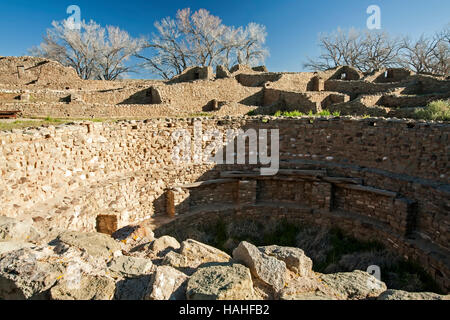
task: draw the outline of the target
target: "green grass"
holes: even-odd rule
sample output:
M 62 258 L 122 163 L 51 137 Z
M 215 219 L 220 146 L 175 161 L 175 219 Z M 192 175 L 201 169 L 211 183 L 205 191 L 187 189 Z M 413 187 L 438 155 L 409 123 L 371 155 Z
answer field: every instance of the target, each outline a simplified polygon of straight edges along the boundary
M 324 110 L 320 112 L 316 113 L 314 113 L 311 111 L 307 114 L 301 112 L 297 110 L 293 110 L 295 111 L 278 111 L 273 114 L 276 117 L 296 117 L 307 116 L 311 117 L 332 116 L 340 116 L 340 112 L 339 111 L 331 112 L 328 110 Z
M 197 113 L 193 113 L 188 116 L 190 117 L 212 117 L 214 114 L 209 113 L 205 112 L 201 112 Z
M 294 247 L 296 246 L 296 239 L 300 229 L 297 225 L 290 223 L 284 219 L 277 227 L 274 232 L 264 234 L 263 239 L 263 245 L 267 246 L 276 244 L 281 246 Z
M 431 102 L 424 108 L 415 111 L 414 116 L 415 118 L 427 120 L 433 120 L 450 121 L 450 99 L 446 100 L 438 100 Z
M 432 278 L 420 265 L 415 262 L 411 261 L 401 260 L 392 267 L 384 269 L 382 275 L 382 281 L 383 279 L 383 274 L 396 273 L 399 277 L 399 284 L 398 284 L 400 288 L 408 286 L 410 282 L 412 277 L 415 276 L 419 279 L 422 285 L 421 286 L 420 291 L 425 292 L 434 292 L 440 294 L 444 294 L 437 284 Z
M 53 118 L 49 116 L 44 118 L 40 118 L 34 117 L 29 119 L 10 121 L 0 121 L 0 130 L 9 131 L 15 129 L 22 129 L 32 127 L 40 127 L 46 125 L 58 125 L 75 121 L 83 121 L 100 122 L 111 121 L 104 119 L 98 119 L 96 118 L 92 119 L 66 118 L 62 119 L 58 118 Z

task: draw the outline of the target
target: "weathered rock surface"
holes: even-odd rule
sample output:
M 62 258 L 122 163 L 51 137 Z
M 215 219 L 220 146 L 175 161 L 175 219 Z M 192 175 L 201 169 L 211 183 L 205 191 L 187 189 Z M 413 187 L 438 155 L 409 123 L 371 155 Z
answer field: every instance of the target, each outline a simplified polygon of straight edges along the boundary
M 223 265 L 217 265 L 201 268 L 196 271 L 188 281 L 186 293 L 188 300 L 248 300 L 255 299 L 255 295 L 250 270 L 246 267 L 240 264 L 225 264 Z
M 387 288 L 385 283 L 377 279 L 368 273 L 360 270 L 356 270 L 352 272 L 329 274 L 324 274 L 319 277 L 322 282 L 336 293 L 336 295 L 341 299 L 348 299 L 352 300 L 378 297 L 382 292 L 386 291 Z
M 320 292 L 306 292 L 304 293 L 295 293 L 291 294 L 287 293 L 283 293 L 280 297 L 280 300 L 339 300 L 333 296 L 329 296 L 324 294 Z
M 37 230 L 32 226 L 32 220 L 21 221 L 16 219 L 4 216 L 0 216 L 0 241 L 34 241 L 39 239 L 39 234 Z
M 34 246 L 33 244 L 24 242 L 13 241 L 9 241 L 7 242 L 0 242 L 0 255 L 1 255 L 5 253 L 13 251 L 18 250 L 25 248 L 30 248 Z
M 185 300 L 186 294 L 186 284 L 188 276 L 181 272 L 169 266 L 162 266 L 157 268 L 155 273 L 152 275 L 148 293 L 145 298 L 147 300 Z
M 57 241 L 61 242 L 67 245 L 72 246 L 84 250 L 89 254 L 93 256 L 100 257 L 106 260 L 108 260 L 116 254 L 120 254 L 121 247 L 119 243 L 109 236 L 108 235 L 94 232 L 89 233 L 85 233 L 69 231 L 63 233 L 58 236 Z
M 101 258 L 90 256 L 86 251 L 73 247 L 61 245 L 57 246 L 37 246 L 29 248 L 24 248 L 3 254 L 0 259 L 0 299 L 45 299 L 49 298 L 49 289 L 58 281 L 77 282 L 80 277 L 84 274 L 91 275 L 105 275 L 106 267 L 106 262 Z
M 151 273 L 153 268 L 153 262 L 149 259 L 139 258 L 127 256 L 120 256 L 113 259 L 109 264 L 109 270 L 115 273 L 125 276 L 137 276 L 146 274 Z
M 399 290 L 387 290 L 380 295 L 376 300 L 450 300 L 450 295 L 440 295 L 435 293 L 425 292 L 410 292 Z
M 116 284 L 116 291 L 114 299 L 117 300 L 144 300 L 146 294 L 148 294 L 148 290 L 150 283 L 151 279 L 151 275 L 144 275 L 130 278 L 126 278 L 118 281 Z
M 113 299 L 116 287 L 115 282 L 112 278 L 104 276 L 83 275 L 79 281 L 62 281 L 60 282 L 50 290 L 50 295 L 52 300 L 111 300 Z
M 272 287 L 276 291 L 280 291 L 285 285 L 287 278 L 287 270 L 285 262 L 281 261 L 276 258 L 263 253 L 255 246 L 247 242 L 243 241 L 239 245 L 233 252 L 233 258 L 242 263 L 246 266 L 249 267 L 253 276 L 261 280 Z
M 386 285 L 368 273 L 359 270 L 332 274 L 319 274 L 311 270 L 312 262 L 301 249 L 276 246 L 257 247 L 244 241 L 233 252 L 233 259 L 223 251 L 194 240 L 186 240 L 180 245 L 173 237 L 162 237 L 152 242 L 142 244 L 143 250 L 131 251 L 122 248 L 124 255 L 120 252 L 121 243 L 104 234 L 93 233 L 65 232 L 49 244 L 41 246 L 23 241 L 0 241 L 0 299 L 109 300 L 113 299 L 126 300 L 201 300 L 208 299 L 231 300 L 268 299 L 295 300 L 360 300 L 367 299 L 390 300 L 449 300 L 450 296 L 426 292 L 409 292 L 397 290 L 387 290 Z
M 169 251 L 164 257 L 162 264 L 171 266 L 175 268 L 189 268 L 189 262 L 188 257 L 178 253 L 174 251 Z
M 148 242 L 155 240 L 154 234 L 150 227 L 142 225 L 134 225 L 132 226 L 127 226 L 118 230 L 112 234 L 112 237 L 117 240 L 125 242 L 136 241 L 140 241 L 144 239 Z
M 300 276 L 307 276 L 311 275 L 312 269 L 313 264 L 311 259 L 305 255 L 304 251 L 298 248 L 284 247 L 274 245 L 272 246 L 267 246 L 258 248 L 261 252 L 267 255 L 272 256 L 286 263 L 286 267 L 290 270 L 296 273 Z
M 153 241 L 154 242 L 150 245 L 150 249 L 156 253 L 159 253 L 170 248 L 171 248 L 176 250 L 180 248 L 180 244 L 175 238 L 168 236 L 163 236 L 159 238 Z
M 63 265 L 49 261 L 49 257 L 53 256 L 53 251 L 47 247 L 34 250 L 29 248 L 25 248 L 4 254 L 0 260 L 0 299 L 11 300 L 36 299 L 47 299 L 47 292 L 63 274 L 65 269 Z
M 187 258 L 187 263 L 186 267 L 196 268 L 197 267 L 204 263 L 213 262 L 228 262 L 232 259 L 228 254 L 220 250 L 208 245 L 199 242 L 191 239 L 189 239 L 181 243 L 180 254 Z
M 309 277 L 299 277 L 296 275 L 288 280 L 284 288 L 280 292 L 279 296 L 280 300 L 338 300 L 338 297 L 336 296 L 334 291 L 322 283 L 316 275 Z

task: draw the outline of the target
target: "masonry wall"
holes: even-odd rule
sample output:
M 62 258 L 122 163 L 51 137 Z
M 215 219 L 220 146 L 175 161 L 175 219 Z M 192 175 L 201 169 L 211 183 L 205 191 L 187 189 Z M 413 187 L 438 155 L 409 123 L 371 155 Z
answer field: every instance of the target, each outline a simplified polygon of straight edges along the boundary
M 407 247 L 410 256 L 418 255 L 426 266 L 437 261 L 439 266 L 449 259 L 450 225 L 448 213 L 450 194 L 449 182 L 450 124 L 405 121 L 392 119 L 313 118 L 281 119 L 266 117 L 262 118 L 225 118 L 221 119 L 201 118 L 204 129 L 280 129 L 280 167 L 287 169 L 309 170 L 320 169 L 326 171 L 326 177 L 313 181 L 302 179 L 239 183 L 239 192 L 233 191 L 237 184 L 229 183 L 225 189 L 205 187 L 189 190 L 190 208 L 220 203 L 256 205 L 264 199 L 297 204 L 324 215 L 325 220 L 313 220 L 319 223 L 336 220 L 348 230 L 362 236 L 369 236 L 362 231 L 368 227 L 357 223 L 354 217 L 371 219 L 369 223 L 387 225 L 394 234 L 396 248 Z M 144 121 L 125 121 L 114 123 L 86 123 L 0 133 L 0 215 L 35 219 L 48 227 L 90 231 L 95 230 L 96 217 L 101 214 L 117 215 L 119 227 L 144 220 L 155 214 L 166 214 L 166 192 L 174 186 L 220 178 L 225 170 L 251 171 L 252 165 L 222 165 L 186 163 L 176 164 L 172 159 L 175 142 L 170 136 L 175 130 L 184 129 L 193 134 L 193 119 L 155 119 Z M 359 179 L 360 190 L 344 190 L 332 177 Z M 434 249 L 427 253 L 410 245 L 404 234 L 413 234 Z M 448 269 L 441 268 L 437 270 L 448 278 Z M 373 237 L 383 237 L 383 231 L 373 233 Z M 286 210 L 276 206 L 268 211 Z M 414 224 L 409 224 L 408 217 L 414 217 Z M 304 211 L 294 208 L 292 212 L 302 212 L 308 217 Z

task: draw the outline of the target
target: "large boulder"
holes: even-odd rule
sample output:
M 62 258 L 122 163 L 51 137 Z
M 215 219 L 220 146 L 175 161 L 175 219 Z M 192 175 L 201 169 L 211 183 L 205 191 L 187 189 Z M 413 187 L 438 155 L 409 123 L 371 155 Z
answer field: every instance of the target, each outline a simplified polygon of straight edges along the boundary
M 336 294 L 340 299 L 349 300 L 357 300 L 378 297 L 383 292 L 387 290 L 386 284 L 368 273 L 360 270 L 356 270 L 352 272 L 348 272 L 331 274 L 324 274 L 319 277 L 322 282 L 336 293 Z
M 450 295 L 440 295 L 435 293 L 425 292 L 410 292 L 399 290 L 387 290 L 380 295 L 376 300 L 450 300 Z
M 220 250 L 213 247 L 191 239 L 189 239 L 181 243 L 180 254 L 187 258 L 186 265 L 185 267 L 196 268 L 202 264 L 212 262 L 228 262 L 232 259 L 228 254 Z
M 186 295 L 188 300 L 251 300 L 255 299 L 255 295 L 250 270 L 241 264 L 226 264 L 222 265 L 214 265 L 198 269 L 191 277 L 188 282 Z
M 105 234 L 93 232 L 87 233 L 77 232 L 73 231 L 69 231 L 61 234 L 57 237 L 56 242 L 58 242 L 84 250 L 90 255 L 97 257 L 100 257 L 106 260 L 109 260 L 116 255 L 121 255 L 121 247 L 119 243 L 109 236 Z
M 50 297 L 49 289 L 54 286 L 57 282 L 78 283 L 81 281 L 82 275 L 105 275 L 106 267 L 106 262 L 101 258 L 91 256 L 87 252 L 74 247 L 46 246 L 25 248 L 5 253 L 1 256 L 0 263 L 0 299 L 46 299 Z
M 255 246 L 247 242 L 243 241 L 239 245 L 233 252 L 233 258 L 242 263 L 246 266 L 249 267 L 253 276 L 261 280 L 265 283 L 273 288 L 277 292 L 281 290 L 285 285 L 287 278 L 287 270 L 285 262 L 281 261 L 276 258 L 263 253 Z
M 187 256 L 178 253 L 174 251 L 169 251 L 164 257 L 162 263 L 163 265 L 167 265 L 171 266 L 175 268 L 190 268 L 190 261 Z
M 288 280 L 286 286 L 280 292 L 279 296 L 280 300 L 338 300 L 338 297 L 336 297 L 335 292 L 322 283 L 315 275 L 310 277 L 294 277 Z
M 109 270 L 116 274 L 124 276 L 138 276 L 148 274 L 152 272 L 153 268 L 153 262 L 149 259 L 127 256 L 120 256 L 113 259 L 109 264 Z
M 50 290 L 50 295 L 52 300 L 111 300 L 113 299 L 116 287 L 115 282 L 112 278 L 106 276 L 88 275 L 83 275 L 79 282 L 66 281 L 66 280 L 61 281 Z
M 150 284 L 151 275 L 144 275 L 140 276 L 122 279 L 116 282 L 115 300 L 143 300 L 148 293 L 148 289 Z
M 181 272 L 169 266 L 161 266 L 156 269 L 156 272 L 152 275 L 149 288 L 149 293 L 146 295 L 145 300 L 186 300 L 186 283 L 188 279 L 188 276 Z
M 312 266 L 313 264 L 311 259 L 305 255 L 304 251 L 298 248 L 276 246 L 275 244 L 271 246 L 259 247 L 259 250 L 263 253 L 267 255 L 275 257 L 277 259 L 285 262 L 288 269 L 294 272 L 300 276 L 310 276 L 312 272 Z
M 0 242 L 5 241 L 23 241 L 27 242 L 31 241 L 35 241 L 39 238 L 39 234 L 37 230 L 32 226 L 32 220 L 28 220 L 20 221 L 20 220 L 4 216 L 0 216 Z
M 17 250 L 4 254 L 0 260 L 0 299 L 9 300 L 40 299 L 48 299 L 48 290 L 55 284 L 58 279 L 62 277 L 65 270 L 63 265 L 55 262 L 53 252 L 49 247 L 35 249 L 25 248 Z
M 171 248 L 176 250 L 180 248 L 180 243 L 174 238 L 170 236 L 163 236 L 151 242 L 150 248 L 153 252 L 158 253 L 165 251 Z

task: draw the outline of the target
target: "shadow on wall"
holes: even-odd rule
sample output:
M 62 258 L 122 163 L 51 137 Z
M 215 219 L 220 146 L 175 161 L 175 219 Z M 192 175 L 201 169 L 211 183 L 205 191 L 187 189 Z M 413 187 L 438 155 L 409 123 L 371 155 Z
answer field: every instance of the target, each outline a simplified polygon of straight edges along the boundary
M 123 101 L 118 104 L 120 105 L 141 104 L 145 105 L 148 104 L 161 104 L 162 100 L 161 96 L 159 92 L 156 88 L 152 86 L 152 87 L 137 92 L 131 95 L 130 97 Z
M 349 66 L 341 66 L 343 67 L 338 67 L 337 70 L 329 79 L 338 80 L 349 80 L 347 81 L 354 80 L 358 80 L 362 79 L 363 75 L 361 72 L 354 68 Z

